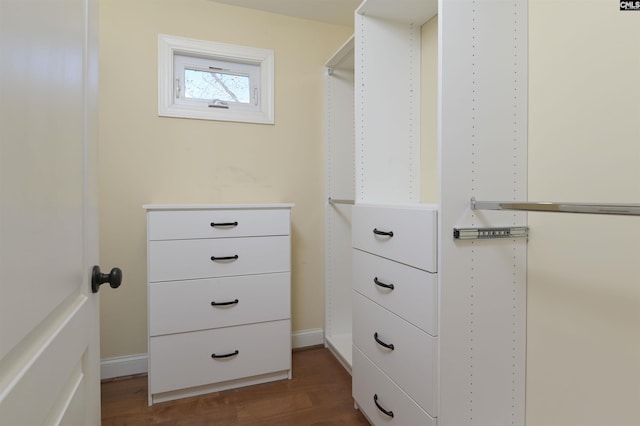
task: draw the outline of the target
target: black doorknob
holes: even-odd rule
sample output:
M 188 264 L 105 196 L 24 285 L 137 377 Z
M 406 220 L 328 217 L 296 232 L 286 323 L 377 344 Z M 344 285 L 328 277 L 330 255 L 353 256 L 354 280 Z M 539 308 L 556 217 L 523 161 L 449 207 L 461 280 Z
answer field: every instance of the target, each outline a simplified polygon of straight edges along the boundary
M 93 293 L 98 293 L 100 285 L 105 283 L 109 283 L 111 288 L 117 288 L 121 285 L 122 279 L 122 271 L 118 268 L 112 268 L 109 274 L 101 273 L 100 267 L 98 265 L 94 265 L 92 270 L 91 283 L 91 288 Z

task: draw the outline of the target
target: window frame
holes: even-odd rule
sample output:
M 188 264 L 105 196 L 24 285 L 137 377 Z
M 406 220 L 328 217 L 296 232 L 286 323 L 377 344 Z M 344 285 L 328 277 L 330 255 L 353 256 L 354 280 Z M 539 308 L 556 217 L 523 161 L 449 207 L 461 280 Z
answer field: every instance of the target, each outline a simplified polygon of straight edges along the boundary
M 274 52 L 271 50 L 220 43 L 159 34 L 158 39 L 158 115 L 168 117 L 229 121 L 265 124 L 274 124 Z M 206 103 L 176 102 L 176 73 L 174 59 L 176 55 L 211 60 L 259 66 L 260 70 L 259 94 L 258 99 L 259 106 L 255 109 L 238 107 L 231 105 L 227 108 L 212 108 Z

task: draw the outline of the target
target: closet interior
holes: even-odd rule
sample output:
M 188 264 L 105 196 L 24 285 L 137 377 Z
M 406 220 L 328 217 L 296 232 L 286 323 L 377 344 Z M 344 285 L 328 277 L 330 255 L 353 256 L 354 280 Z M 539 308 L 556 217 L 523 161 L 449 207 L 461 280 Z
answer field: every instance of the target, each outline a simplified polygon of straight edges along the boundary
M 354 401 L 372 424 L 384 424 L 393 418 L 397 423 L 454 426 L 494 423 L 496 418 L 508 419 L 510 424 L 524 424 L 524 388 L 526 328 L 526 239 L 514 237 L 454 239 L 454 229 L 474 229 L 484 236 L 488 229 L 516 227 L 526 228 L 526 213 L 481 212 L 470 209 L 471 196 L 486 199 L 526 199 L 526 95 L 527 71 L 526 2 L 497 2 L 482 0 L 467 4 L 409 0 L 365 0 L 355 12 L 354 34 L 326 64 L 325 85 L 326 153 L 325 256 L 325 344 L 352 375 Z

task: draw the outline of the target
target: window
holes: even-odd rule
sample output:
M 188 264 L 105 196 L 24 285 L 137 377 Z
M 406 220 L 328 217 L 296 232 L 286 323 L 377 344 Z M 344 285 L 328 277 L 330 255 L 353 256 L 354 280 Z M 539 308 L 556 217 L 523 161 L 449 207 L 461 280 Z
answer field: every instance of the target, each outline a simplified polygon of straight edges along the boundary
M 273 93 L 273 83 L 274 55 L 272 50 L 261 49 L 160 35 L 158 47 L 158 115 L 162 116 L 270 124 L 274 124 Z
M 175 100 L 176 104 L 227 108 L 234 107 L 246 110 L 258 110 L 259 104 L 260 70 L 259 66 L 206 59 L 180 55 L 174 55 L 174 73 L 176 87 Z

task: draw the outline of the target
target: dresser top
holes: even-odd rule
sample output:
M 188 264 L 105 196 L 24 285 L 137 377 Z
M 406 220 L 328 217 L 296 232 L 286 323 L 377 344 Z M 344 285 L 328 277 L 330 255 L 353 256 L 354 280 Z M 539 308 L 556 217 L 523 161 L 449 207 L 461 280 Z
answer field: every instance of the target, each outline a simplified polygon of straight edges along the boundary
M 294 204 L 290 203 L 264 203 L 260 204 L 148 204 L 141 206 L 148 211 L 173 210 L 229 210 L 274 209 L 290 209 L 294 207 Z

